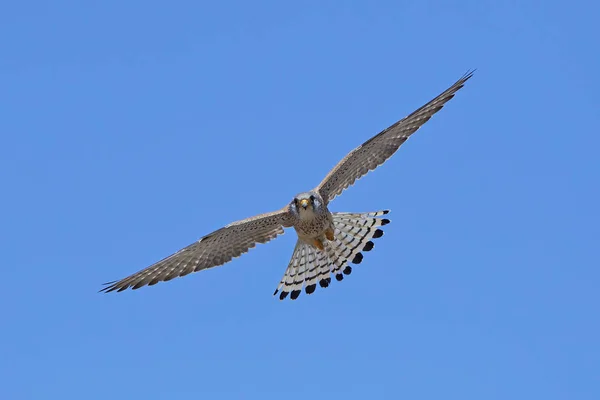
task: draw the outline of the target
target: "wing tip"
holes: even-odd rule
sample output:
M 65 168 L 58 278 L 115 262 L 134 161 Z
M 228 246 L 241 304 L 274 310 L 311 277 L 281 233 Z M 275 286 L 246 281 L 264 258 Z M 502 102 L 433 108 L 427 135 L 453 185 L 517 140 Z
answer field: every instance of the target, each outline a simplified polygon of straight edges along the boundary
M 473 69 L 466 70 L 468 71 L 458 80 L 457 84 L 458 82 L 461 86 L 472 77 L 477 70 L 477 68 L 473 68 Z
M 97 292 L 100 293 L 109 293 L 114 291 L 118 292 L 121 292 L 129 288 L 131 285 L 127 284 L 123 284 L 122 281 L 110 281 L 112 282 L 108 282 L 101 284 L 105 286 Z
M 102 284 L 104 287 L 97 291 L 99 292 L 96 293 L 108 293 L 114 290 L 114 287 L 117 282 L 118 281 L 112 281 L 103 283 Z

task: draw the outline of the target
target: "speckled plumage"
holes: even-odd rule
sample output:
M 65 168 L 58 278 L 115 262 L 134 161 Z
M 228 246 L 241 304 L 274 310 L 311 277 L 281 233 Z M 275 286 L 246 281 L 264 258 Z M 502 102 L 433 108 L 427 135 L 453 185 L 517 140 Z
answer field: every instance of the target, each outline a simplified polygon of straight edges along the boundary
M 381 217 L 389 211 L 362 213 L 330 213 L 328 204 L 361 177 L 383 163 L 396 152 L 403 143 L 449 101 L 471 76 L 469 72 L 431 101 L 362 144 L 341 160 L 314 190 L 297 195 L 290 203 L 280 210 L 232 223 L 204 237 L 164 259 L 142 270 L 119 281 L 108 282 L 101 292 L 122 291 L 129 288 L 135 289 L 224 264 L 246 252 L 258 243 L 265 243 L 284 233 L 284 228 L 294 227 L 299 237 L 294 252 L 282 279 L 275 292 L 282 300 L 288 296 L 293 299 L 298 297 L 303 288 L 307 294 L 314 293 L 317 283 L 322 287 L 329 287 L 332 274 L 339 282 L 353 271 L 349 263 L 359 264 L 363 258 L 363 252 L 371 251 L 374 246 L 373 240 L 383 236 L 382 227 L 391 221 Z
M 295 198 L 301 201 L 306 198 L 311 203 L 311 197 L 313 198 L 312 203 L 304 212 L 301 207 L 297 208 L 293 201 L 290 205 L 290 212 L 294 217 L 294 227 L 299 237 L 300 238 L 310 242 L 311 239 L 318 238 L 323 235 L 328 228 L 333 228 L 333 222 L 331 214 L 320 195 L 316 192 L 299 193 Z

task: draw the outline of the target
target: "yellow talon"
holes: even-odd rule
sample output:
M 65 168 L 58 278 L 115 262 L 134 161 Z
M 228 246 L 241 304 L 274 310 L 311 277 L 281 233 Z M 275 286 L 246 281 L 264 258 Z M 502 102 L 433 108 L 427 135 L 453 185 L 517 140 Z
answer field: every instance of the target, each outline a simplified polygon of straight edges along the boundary
M 325 235 L 327 239 L 327 240 L 332 241 L 334 240 L 334 233 L 333 229 L 330 228 L 325 231 Z
M 313 239 L 313 245 L 319 249 L 320 251 L 324 250 L 324 246 L 320 239 Z

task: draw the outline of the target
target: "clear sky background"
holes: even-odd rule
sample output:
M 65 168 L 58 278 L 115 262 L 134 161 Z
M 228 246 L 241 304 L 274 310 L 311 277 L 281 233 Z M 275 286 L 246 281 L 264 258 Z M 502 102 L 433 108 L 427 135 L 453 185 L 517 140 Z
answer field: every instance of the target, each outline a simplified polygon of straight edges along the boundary
M 600 227 L 600 162 L 599 3 L 546 1 L 500 2 L 471 0 L 456 2 L 429 1 L 309 2 L 6 1 L 0 8 L 0 262 L 1 268 L 0 399 L 386 399 L 600 399 Z M 465 87 L 382 167 L 366 176 L 331 204 L 332 211 L 392 210 L 386 234 L 350 277 L 298 300 L 281 302 L 271 296 L 289 261 L 296 238 L 293 231 L 221 267 L 132 292 L 99 295 L 100 284 L 134 273 L 227 223 L 284 206 L 296 193 L 313 188 L 348 151 L 440 93 L 472 67 L 478 70 Z

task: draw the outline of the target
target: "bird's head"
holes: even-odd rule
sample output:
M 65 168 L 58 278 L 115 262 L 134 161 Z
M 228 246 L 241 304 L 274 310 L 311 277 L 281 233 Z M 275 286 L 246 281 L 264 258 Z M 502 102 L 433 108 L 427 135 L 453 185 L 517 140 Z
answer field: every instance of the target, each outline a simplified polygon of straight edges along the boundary
M 310 191 L 312 192 L 307 192 L 296 195 L 290 204 L 290 211 L 301 218 L 310 218 L 320 214 L 324 211 L 323 202 L 321 197 L 318 193 Z

